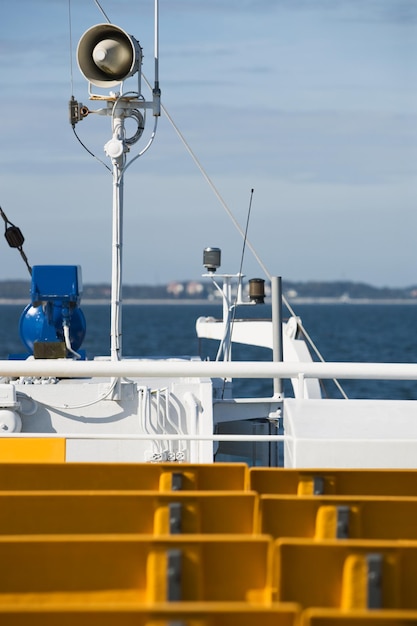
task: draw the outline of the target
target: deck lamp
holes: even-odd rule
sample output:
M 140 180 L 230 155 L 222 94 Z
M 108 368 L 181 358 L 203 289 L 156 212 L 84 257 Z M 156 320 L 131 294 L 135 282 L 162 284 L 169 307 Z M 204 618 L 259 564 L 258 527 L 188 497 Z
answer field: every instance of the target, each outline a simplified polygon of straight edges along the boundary
M 205 268 L 206 268 L 208 272 L 213 273 L 220 267 L 221 263 L 221 249 L 214 247 L 206 247 L 203 252 L 203 264 Z
M 99 87 L 112 87 L 132 76 L 139 70 L 142 59 L 142 50 L 138 41 L 132 36 L 128 34 L 121 28 L 112 24 L 98 24 L 87 30 L 80 39 L 77 50 L 77 61 L 81 72 L 89 82 Z

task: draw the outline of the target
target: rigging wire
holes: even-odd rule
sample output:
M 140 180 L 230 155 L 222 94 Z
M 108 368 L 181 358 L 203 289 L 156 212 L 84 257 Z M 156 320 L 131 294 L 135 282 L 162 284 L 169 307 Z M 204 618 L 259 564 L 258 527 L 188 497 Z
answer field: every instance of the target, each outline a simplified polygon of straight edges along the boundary
M 109 397 L 110 397 L 116 385 L 118 379 L 111 380 L 111 382 L 109 387 L 99 396 L 90 401 L 89 401 L 75 405 L 66 404 L 60 405 L 55 405 L 51 403 L 43 402 L 37 398 L 36 403 L 49 408 L 61 410 L 74 410 L 92 406 Z M 85 418 L 81 416 L 76 416 L 66 415 L 66 418 L 77 421 L 84 420 Z M 26 377 L 21 377 L 20 381 L 24 383 Z
M 150 148 L 155 138 L 158 122 L 158 117 L 155 115 L 154 126 L 149 139 L 147 143 L 141 151 L 134 157 L 130 161 L 125 164 L 121 170 L 119 181 L 121 179 L 127 169 Z M 118 96 L 113 106 L 112 115 L 112 125 L 114 118 L 114 112 L 117 104 L 122 98 L 126 98 L 126 96 L 132 96 L 137 97 L 138 100 L 142 100 L 144 98 L 138 92 L 134 91 L 130 91 L 121 94 Z M 143 119 L 144 125 L 142 131 L 143 132 L 146 120 L 146 108 Z M 129 139 L 124 141 L 129 144 Z M 132 117 L 136 117 L 137 121 L 139 120 L 136 116 L 132 115 Z M 139 125 L 138 128 L 139 131 Z
M 90 150 L 83 142 L 80 138 L 76 131 L 74 126 L 72 126 L 72 129 L 74 134 L 76 138 L 84 149 L 94 158 L 100 163 L 110 172 L 112 172 L 112 169 L 101 159 Z
M 32 275 L 32 268 L 29 263 L 28 259 L 23 249 L 24 237 L 19 227 L 18 227 L 11 223 L 4 212 L 0 206 L 0 215 L 4 221 L 5 225 L 5 230 L 4 235 L 9 246 L 18 250 L 28 270 L 30 275 Z
M 245 229 L 243 239 L 242 253 L 241 258 L 238 276 L 237 290 L 232 308 L 233 308 L 233 313 L 231 318 L 231 322 L 229 338 L 229 346 L 227 346 L 227 350 L 229 350 L 232 339 L 233 328 L 236 316 L 236 311 L 239 295 L 241 290 L 242 282 L 242 273 L 245 251 L 248 231 L 253 199 L 254 189 L 252 188 L 250 193 L 250 197 L 248 210 Z
M 215 195 L 242 237 L 244 237 L 244 232 L 240 225 L 237 221 L 230 209 L 205 170 L 180 130 L 167 110 L 161 102 L 161 109 L 174 129 L 176 133 L 198 168 Z M 258 263 L 270 280 L 271 275 L 248 239 L 247 240 L 247 245 L 250 249 Z M 148 87 L 152 90 L 151 84 L 143 73 L 141 74 Z
M 248 246 L 259 265 L 269 280 L 272 280 L 272 275 L 269 271 L 252 244 L 236 219 L 225 201 L 188 143 L 184 136 L 163 104 L 161 102 L 161 109 L 165 115 L 197 167 L 231 220 L 235 227 L 243 238 L 244 244 L 242 255 L 242 263 L 245 246 Z M 284 295 L 282 295 L 282 299 L 290 314 L 297 319 L 298 326 L 300 330 L 317 357 L 321 362 L 325 362 L 324 358 L 321 354 L 307 331 Z M 112 171 L 110 167 L 85 146 L 77 134 L 73 125 L 73 131 L 77 139 L 87 152 L 101 163 L 110 171 Z M 70 9 L 71 0 L 69 1 L 70 38 L 71 60 L 71 87 L 73 83 L 72 56 L 71 10 Z M 124 169 L 125 169 L 148 149 L 153 141 L 156 129 L 156 124 L 151 138 L 144 150 L 127 164 Z M 97 7 L 109 24 L 112 23 L 100 4 L 99 0 L 94 0 Z M 334 378 L 333 381 L 341 393 L 344 398 L 348 398 L 338 381 Z M 152 91 L 152 86 L 142 71 L 142 76 L 149 89 Z
M 111 22 L 107 15 L 101 6 L 98 0 L 94 0 L 95 3 L 97 7 L 109 24 Z
M 253 187 L 251 190 L 248 210 L 243 240 L 242 252 L 238 276 L 238 280 L 237 289 L 233 303 L 228 310 L 228 316 L 225 325 L 225 335 L 222 340 L 220 345 L 218 354 L 220 354 L 220 346 L 226 356 L 226 354 L 230 357 L 234 323 L 235 323 L 237 307 L 242 284 L 242 271 L 248 230 L 254 190 Z M 223 379 L 222 394 L 222 398 L 224 397 L 226 382 L 226 378 Z
M 70 73 L 70 90 L 72 95 L 74 92 L 73 65 L 73 49 L 72 26 L 72 19 L 71 4 L 71 0 L 68 0 L 68 11 L 69 33 L 69 39 Z M 101 159 L 90 150 L 83 142 L 77 133 L 75 129 L 75 123 L 71 124 L 73 132 L 76 138 L 82 147 L 94 158 L 111 172 L 111 168 Z M 73 94 L 70 98 L 74 99 Z
M 244 234 L 242 252 L 240 265 L 239 272 L 239 284 L 241 283 L 243 263 L 247 238 L 249 223 L 253 198 L 254 190 L 252 187 L 251 191 L 247 217 L 245 230 Z
M 123 171 L 123 175 L 127 169 L 149 149 L 153 142 L 155 138 L 158 122 L 158 118 L 159 117 L 155 116 L 154 123 L 154 127 L 148 142 L 143 149 L 124 166 Z
M 218 190 L 190 146 L 164 105 L 161 102 L 161 109 L 167 118 L 179 138 L 209 186 L 242 237 L 245 237 L 244 232 Z M 325 360 L 307 331 L 284 295 L 282 295 L 282 299 L 290 314 L 297 319 L 298 326 L 303 335 L 317 357 L 321 362 L 325 362 Z M 251 251 L 259 265 L 270 281 L 272 279 L 272 275 L 263 262 L 252 244 L 248 238 L 246 238 L 246 244 Z M 347 399 L 347 396 L 340 384 L 335 378 L 333 381 L 344 398 Z M 143 78 L 148 87 L 152 90 L 151 85 L 144 74 L 142 73 Z

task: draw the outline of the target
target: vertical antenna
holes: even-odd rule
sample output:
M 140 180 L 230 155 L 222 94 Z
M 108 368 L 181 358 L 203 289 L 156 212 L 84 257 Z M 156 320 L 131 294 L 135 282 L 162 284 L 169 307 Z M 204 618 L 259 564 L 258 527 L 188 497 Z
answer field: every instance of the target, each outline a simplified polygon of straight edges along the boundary
M 240 264 L 237 285 L 237 290 L 233 306 L 233 313 L 231 316 L 231 310 L 228 308 L 228 315 L 229 331 L 227 335 L 227 340 L 225 340 L 225 345 L 224 354 L 228 354 L 228 360 L 231 360 L 231 348 L 233 328 L 236 315 L 236 305 L 240 299 L 242 284 L 242 273 L 247 237 L 252 204 L 254 189 L 252 188 L 250 193 L 250 197 L 247 217 L 245 230 Z M 229 303 L 231 299 L 231 291 L 229 295 L 226 299 Z
M 72 23 L 71 4 L 71 0 L 68 0 L 68 9 L 69 31 L 69 45 L 70 51 L 69 49 L 70 57 L 70 77 L 71 93 L 72 95 L 74 91 L 73 88 L 73 61 L 72 57 L 73 53 L 72 38 Z
M 248 230 L 250 217 L 251 212 L 254 190 L 252 187 L 250 194 L 250 199 L 249 204 L 246 224 L 243 241 L 241 260 L 239 269 L 238 280 L 236 299 L 238 299 L 242 284 L 242 273 L 244 258 L 247 239 Z M 234 315 L 233 318 L 234 320 Z
M 241 279 L 241 274 L 242 270 L 246 244 L 247 240 L 248 229 L 249 223 L 252 204 L 254 190 L 252 187 L 251 191 L 248 211 L 246 225 L 244 234 L 244 238 L 242 252 L 241 261 L 239 271 L 239 282 Z
M 155 83 L 155 88 L 159 88 L 159 0 L 155 0 L 154 15 L 154 26 L 155 30 L 154 39 L 154 45 L 155 73 L 154 79 Z
M 161 94 L 159 84 L 159 0 L 155 0 L 154 5 L 154 77 L 153 100 L 153 116 L 160 116 L 161 112 L 160 98 Z

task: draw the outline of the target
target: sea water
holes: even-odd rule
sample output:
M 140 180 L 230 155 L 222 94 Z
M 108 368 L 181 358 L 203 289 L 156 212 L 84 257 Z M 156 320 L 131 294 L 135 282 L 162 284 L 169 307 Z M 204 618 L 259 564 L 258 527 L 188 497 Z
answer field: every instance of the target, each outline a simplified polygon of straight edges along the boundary
M 346 304 L 300 304 L 293 307 L 324 360 L 347 362 L 417 362 L 417 306 L 410 304 Z M 221 317 L 221 306 L 209 303 L 195 304 L 147 304 L 125 304 L 123 310 L 122 352 L 124 356 L 154 357 L 177 356 L 197 356 L 214 359 L 216 355 L 217 342 L 196 339 L 195 322 L 199 316 Z M 110 351 L 110 306 L 87 304 L 82 306 L 87 322 L 87 333 L 82 347 L 86 350 L 88 359 L 97 355 L 108 355 Z M 339 381 L 348 397 L 365 398 L 371 397 L 384 398 L 417 399 L 417 383 L 410 381 Z M 24 352 L 18 330 L 19 318 L 24 306 L 14 305 L 0 305 L 0 358 L 5 359 L 10 354 Z M 236 394 L 242 396 L 269 395 L 273 392 L 271 380 L 252 380 L 236 381 Z M 241 360 L 253 359 L 267 361 L 272 357 L 268 349 L 235 345 L 234 358 Z M 238 317 L 270 318 L 271 310 L 267 304 L 254 307 L 242 307 L 238 312 Z M 325 390 L 329 397 L 341 397 L 334 384 L 328 383 Z

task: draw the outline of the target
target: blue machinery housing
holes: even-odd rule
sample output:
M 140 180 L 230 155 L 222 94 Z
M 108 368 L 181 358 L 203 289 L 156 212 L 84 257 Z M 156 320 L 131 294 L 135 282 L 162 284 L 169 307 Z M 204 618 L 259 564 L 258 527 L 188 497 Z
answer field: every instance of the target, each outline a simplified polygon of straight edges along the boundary
M 50 358 L 65 357 L 72 351 L 78 351 L 84 339 L 86 330 L 86 321 L 82 311 L 79 307 L 82 291 L 81 267 L 74 265 L 46 265 L 44 266 L 34 266 L 32 270 L 31 295 L 31 303 L 24 310 L 21 316 L 19 326 L 20 336 L 29 353 L 39 358 Z M 69 330 L 70 351 L 65 340 L 65 327 Z

